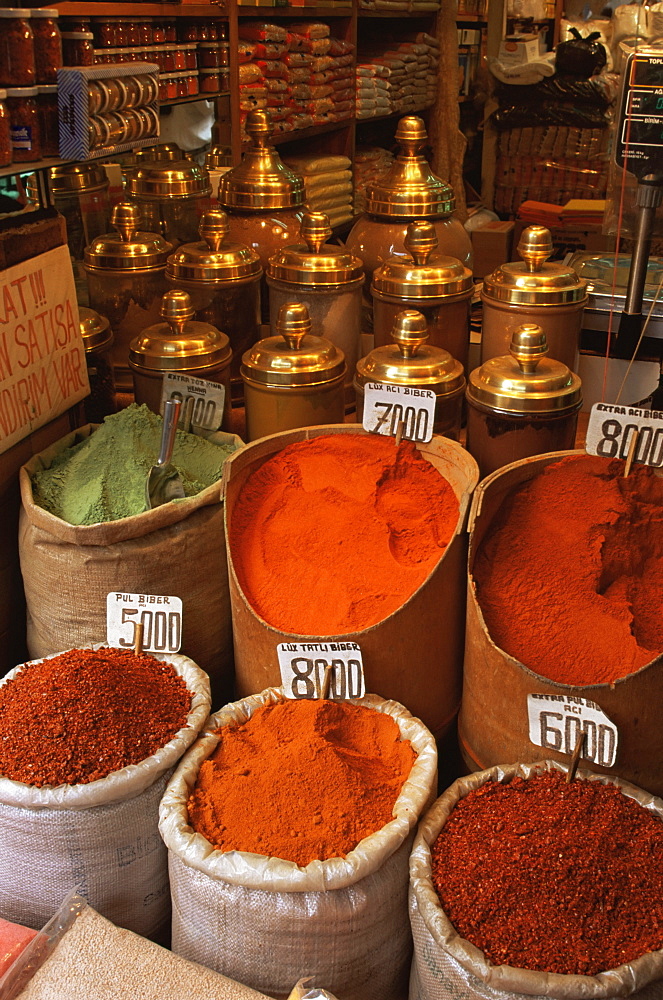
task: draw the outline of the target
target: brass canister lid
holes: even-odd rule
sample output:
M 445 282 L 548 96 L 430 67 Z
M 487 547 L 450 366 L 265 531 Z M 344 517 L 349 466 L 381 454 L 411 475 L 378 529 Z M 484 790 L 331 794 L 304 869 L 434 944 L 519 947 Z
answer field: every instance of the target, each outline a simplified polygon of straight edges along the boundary
M 187 157 L 179 145 L 175 143 L 159 144 L 134 151 L 133 156 L 135 163 L 142 163 L 146 161 L 151 161 L 169 162 L 185 160 Z
M 251 211 L 298 207 L 304 203 L 304 182 L 302 177 L 284 164 L 278 153 L 269 142 L 272 131 L 271 117 L 266 110 L 248 112 L 245 127 L 251 141 L 243 156 L 242 162 L 224 174 L 219 180 L 218 199 L 222 206 Z
M 254 276 L 259 278 L 262 273 L 259 255 L 251 248 L 241 243 L 234 242 L 228 239 L 229 223 L 227 214 L 222 209 L 213 209 L 202 214 L 199 230 L 202 242 L 181 245 L 167 258 L 166 275 L 172 279 L 205 282 L 227 282 Z
M 218 368 L 230 363 L 232 355 L 229 339 L 225 334 L 209 324 L 192 320 L 194 310 L 189 296 L 186 292 L 174 289 L 165 293 L 162 299 L 161 314 L 167 322 L 149 326 L 130 342 L 129 360 L 132 367 L 164 372 L 198 370 L 205 368 Z
M 142 162 L 128 174 L 126 182 L 127 195 L 149 201 L 166 201 L 172 198 L 179 199 L 208 196 L 212 190 L 208 170 L 191 160 L 180 159 L 176 161 L 160 160 Z
M 470 373 L 467 390 L 467 400 L 483 410 L 508 414 L 529 414 L 558 416 L 578 410 L 582 404 L 581 381 L 564 363 L 546 357 L 548 350 L 545 334 L 539 325 L 529 323 L 519 326 L 513 333 L 510 348 L 510 355 L 492 358 Z
M 521 261 L 503 264 L 483 280 L 483 296 L 512 304 L 540 306 L 579 302 L 586 298 L 586 281 L 580 278 L 574 269 L 561 263 L 554 262 L 546 263 L 553 250 L 552 238 L 549 230 L 542 226 L 534 225 L 523 230 L 517 248 Z
M 204 164 L 207 169 L 217 169 L 221 167 L 230 167 L 232 164 L 232 151 L 230 146 L 217 145 L 211 148 L 205 155 Z
M 76 193 L 86 193 L 109 187 L 109 182 L 106 172 L 101 164 L 93 162 L 72 163 L 52 167 L 49 174 L 50 188 L 54 196 Z
M 328 216 L 323 213 L 306 211 L 303 215 L 300 230 L 304 243 L 287 246 L 277 252 L 269 259 L 266 272 L 269 278 L 298 284 L 327 286 L 349 283 L 363 278 L 363 261 L 344 247 L 330 245 L 326 243 L 332 232 Z
M 434 224 L 429 221 L 421 220 L 410 223 L 407 228 L 404 246 L 410 257 L 392 256 L 373 273 L 372 291 L 404 298 L 436 299 L 462 295 L 472 291 L 474 286 L 472 271 L 455 258 L 434 253 L 439 243 Z
M 159 234 L 140 231 L 140 207 L 133 202 L 121 202 L 112 209 L 111 220 L 117 231 L 97 237 L 84 249 L 85 269 L 104 270 L 140 271 L 162 268 L 174 247 Z
M 407 116 L 400 120 L 394 137 L 401 147 L 392 166 L 386 174 L 376 182 L 366 187 L 366 213 L 398 218 L 440 218 L 451 214 L 455 208 L 455 198 L 451 186 L 433 173 L 422 151 L 428 137 L 423 120 L 416 116 Z
M 89 308 L 79 306 L 79 321 L 81 334 L 85 351 L 90 352 L 99 350 L 110 345 L 114 341 L 108 318 Z
M 465 379 L 462 364 L 451 356 L 447 350 L 427 344 L 428 330 L 426 318 L 419 311 L 408 309 L 396 314 L 391 334 L 393 343 L 376 348 L 357 363 L 356 381 L 361 387 L 372 381 L 430 389 L 438 395 L 449 395 L 465 388 Z
M 311 322 L 307 307 L 302 302 L 281 305 L 276 326 L 277 335 L 259 341 L 242 356 L 241 375 L 247 379 L 266 385 L 293 386 L 328 383 L 345 374 L 346 369 L 344 353 L 329 340 L 311 334 Z

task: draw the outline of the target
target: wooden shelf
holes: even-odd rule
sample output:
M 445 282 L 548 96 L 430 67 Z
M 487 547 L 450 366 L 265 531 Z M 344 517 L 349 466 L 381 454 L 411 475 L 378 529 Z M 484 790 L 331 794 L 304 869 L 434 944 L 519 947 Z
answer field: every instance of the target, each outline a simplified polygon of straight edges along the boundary
M 82 16 L 86 17 L 103 16 L 158 16 L 165 19 L 173 17 L 187 17 L 228 18 L 228 10 L 226 5 L 211 3 L 207 4 L 169 3 L 116 3 L 94 2 L 77 2 L 77 0 L 65 0 L 59 3 L 57 1 L 52 5 L 57 8 L 61 16 Z
M 74 160 L 64 160 L 57 157 L 52 157 L 25 163 L 16 163 L 0 168 L 0 177 L 12 176 L 22 174 L 26 174 L 48 169 L 65 163 L 78 162 Z
M 462 24 L 469 23 L 486 25 L 487 23 L 486 15 L 468 14 L 460 14 L 458 12 L 455 19 L 457 24 Z
M 221 97 L 226 97 L 230 96 L 230 91 L 220 91 L 222 92 L 204 93 L 200 93 L 185 97 L 181 97 L 170 99 L 166 99 L 159 102 L 160 107 L 171 106 L 189 103 L 199 102 L 207 100 L 215 100 Z
M 385 122 L 406 116 L 416 115 L 428 110 L 434 105 L 429 104 L 427 105 L 418 107 L 411 109 L 403 109 L 384 115 L 364 117 L 356 117 L 356 124 L 361 125 L 376 122 Z
M 354 15 L 351 5 L 345 8 L 329 7 L 304 7 L 296 6 L 260 7 L 237 5 L 237 17 L 259 17 L 263 20 L 270 20 L 276 18 L 286 18 L 299 20 L 313 18 L 350 18 Z
M 358 11 L 358 18 L 378 18 L 401 19 L 416 19 L 435 17 L 439 12 L 438 10 L 406 11 L 369 10 L 360 8 Z

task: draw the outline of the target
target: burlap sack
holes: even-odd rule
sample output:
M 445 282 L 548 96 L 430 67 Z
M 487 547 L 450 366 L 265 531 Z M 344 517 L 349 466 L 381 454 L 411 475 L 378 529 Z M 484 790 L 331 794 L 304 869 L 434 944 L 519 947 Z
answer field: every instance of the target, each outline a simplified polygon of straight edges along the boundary
M 556 762 L 546 761 L 530 765 L 520 764 L 497 766 L 459 779 L 437 800 L 420 824 L 410 861 L 409 909 L 415 949 L 411 975 L 409 1000 L 525 1000 L 581 1000 L 634 996 L 641 1000 L 663 1000 L 663 950 L 645 955 L 630 963 L 594 976 L 570 975 L 532 971 L 505 966 L 495 966 L 486 959 L 480 950 L 457 933 L 442 908 L 432 882 L 430 849 L 457 801 L 490 780 L 508 781 L 517 776 L 528 777 L 539 770 L 566 769 Z M 581 777 L 618 785 L 623 792 L 663 818 L 663 801 L 620 779 L 579 770 Z
M 159 829 L 168 848 L 173 911 L 172 942 L 173 951 L 277 998 L 286 998 L 301 975 L 309 976 L 343 1000 L 405 1000 L 412 943 L 407 918 L 407 861 L 417 820 L 436 792 L 437 754 L 434 740 L 428 730 L 398 703 L 370 695 L 356 702 L 393 716 L 404 738 L 411 740 L 418 757 L 394 807 L 394 818 L 382 829 L 366 838 L 344 859 L 312 862 L 303 869 L 292 862 L 237 851 L 222 853 L 188 825 L 187 801 L 201 764 L 217 746 L 218 737 L 205 733 L 183 759 L 168 786 L 161 805 Z M 259 706 L 282 699 L 280 689 L 271 688 L 230 705 L 210 719 L 209 729 L 247 720 Z
M 169 662 L 184 679 L 193 698 L 186 724 L 166 746 L 145 760 L 86 784 L 38 788 L 0 776 L 0 911 L 5 919 L 38 929 L 54 914 L 67 894 L 75 887 L 97 911 L 120 925 L 145 936 L 159 937 L 167 927 L 170 911 L 166 850 L 158 833 L 158 805 L 175 765 L 194 741 L 209 717 L 210 695 L 208 676 L 189 658 L 177 655 L 157 655 L 157 659 Z M 19 670 L 17 666 L 0 683 L 5 684 Z
M 23 466 L 20 473 L 22 507 L 19 524 L 19 552 L 27 605 L 27 643 L 31 657 L 49 656 L 57 651 L 106 638 L 106 600 L 108 592 L 137 593 L 180 597 L 182 601 L 182 650 L 210 675 L 214 702 L 222 705 L 232 694 L 232 635 L 220 481 L 195 496 L 116 521 L 86 526 L 73 526 L 33 503 L 31 476 L 39 469 L 48 468 L 56 455 L 90 435 L 95 427 L 88 425 L 64 437 Z M 218 432 L 209 439 L 221 444 L 242 443 L 238 437 Z

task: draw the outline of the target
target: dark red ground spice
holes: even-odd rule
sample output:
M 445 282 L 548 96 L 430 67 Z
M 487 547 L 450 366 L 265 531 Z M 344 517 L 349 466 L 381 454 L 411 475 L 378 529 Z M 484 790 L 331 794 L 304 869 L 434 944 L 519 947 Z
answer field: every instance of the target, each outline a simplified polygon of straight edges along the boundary
M 516 778 L 507 784 L 490 781 L 458 802 L 432 848 L 433 881 L 445 912 L 458 932 L 482 950 L 493 964 L 566 974 L 595 975 L 663 947 L 663 821 L 612 786 L 577 778 L 567 786 L 564 775 L 554 770 L 528 779 Z
M 25 667 L 0 688 L 0 775 L 34 786 L 88 783 L 130 764 L 139 763 L 169 742 L 185 724 L 191 706 L 191 696 L 184 681 L 171 666 L 147 654 L 135 655 L 132 650 L 104 648 L 97 650 L 73 650 Z

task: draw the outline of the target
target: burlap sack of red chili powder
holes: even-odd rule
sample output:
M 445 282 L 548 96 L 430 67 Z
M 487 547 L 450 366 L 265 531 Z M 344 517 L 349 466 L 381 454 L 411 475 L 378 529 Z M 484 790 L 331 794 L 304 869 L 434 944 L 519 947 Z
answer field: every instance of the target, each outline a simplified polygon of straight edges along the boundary
M 30 656 L 37 658 L 106 638 L 106 597 L 111 591 L 180 597 L 182 601 L 182 650 L 210 675 L 214 702 L 222 705 L 232 694 L 233 674 L 231 617 L 220 481 L 195 495 L 121 520 L 91 525 L 73 526 L 34 503 L 31 476 L 39 469 L 48 468 L 56 455 L 89 436 L 95 427 L 88 425 L 64 437 L 29 461 L 19 472 L 22 503 L 19 525 L 19 550 L 27 607 L 27 643 Z M 240 439 L 220 433 L 221 442 Z
M 635 997 L 639 1000 L 660 1000 L 663 996 L 663 951 L 648 953 L 631 962 L 593 976 L 562 974 L 521 969 L 489 962 L 482 951 L 458 933 L 443 910 L 432 880 L 431 848 L 457 802 L 469 793 L 489 781 L 509 781 L 516 776 L 527 778 L 542 771 L 566 769 L 552 760 L 530 764 L 518 764 L 498 766 L 457 780 L 436 802 L 420 823 L 410 860 L 409 910 L 414 943 L 414 954 L 410 982 L 409 1000 L 554 1000 L 589 1000 L 595 998 Z M 663 819 L 663 803 L 652 795 L 618 778 L 586 773 L 586 777 L 605 783 L 617 785 L 624 793 Z
M 203 728 L 210 711 L 209 681 L 206 675 L 188 656 L 156 654 L 156 658 L 170 663 L 183 678 L 192 697 L 186 724 L 165 746 L 145 760 L 113 772 L 106 777 L 77 785 L 33 786 L 0 776 L 0 910 L 5 918 L 37 929 L 47 923 L 71 889 L 77 889 L 93 907 L 113 922 L 148 937 L 161 937 L 168 928 L 170 905 L 166 852 L 158 833 L 158 805 L 176 764 Z M 23 665 L 18 666 L 0 681 L 4 685 Z
M 394 818 L 378 831 L 364 838 L 346 857 L 311 862 L 303 868 L 288 860 L 237 851 L 222 852 L 189 826 L 187 804 L 201 765 L 217 747 L 218 736 L 206 732 L 180 763 L 162 799 L 159 828 L 168 849 L 173 914 L 172 943 L 173 951 L 274 997 L 286 998 L 301 975 L 307 975 L 344 1000 L 404 1000 L 411 955 L 411 939 L 407 914 L 407 868 L 416 822 L 436 793 L 437 753 L 434 739 L 425 726 L 398 703 L 369 695 L 353 703 L 389 714 L 397 724 L 403 739 L 410 740 L 417 757 L 393 809 Z M 209 719 L 208 731 L 247 721 L 260 706 L 284 700 L 280 689 L 272 688 L 227 706 Z M 303 816 L 307 816 L 307 802 L 302 802 Z

